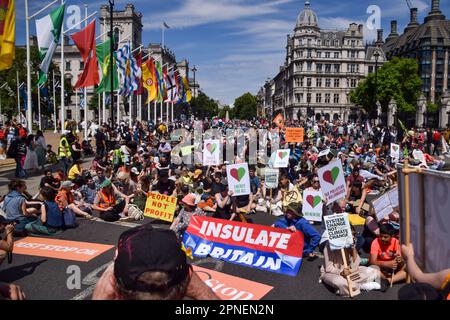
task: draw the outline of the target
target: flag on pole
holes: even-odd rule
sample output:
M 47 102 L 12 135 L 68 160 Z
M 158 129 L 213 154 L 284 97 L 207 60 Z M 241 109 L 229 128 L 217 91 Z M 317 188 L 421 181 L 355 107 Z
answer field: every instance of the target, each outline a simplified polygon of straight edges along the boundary
M 158 82 L 156 76 L 155 66 L 154 62 L 152 58 L 150 58 L 146 63 L 142 64 L 142 75 L 143 85 L 146 90 L 147 90 L 148 94 L 148 96 L 146 104 L 150 103 L 158 98 Z
M 177 80 L 177 71 L 173 70 L 169 73 L 168 78 L 168 83 L 169 87 L 168 92 L 168 98 L 170 102 L 176 103 L 178 100 L 178 84 L 176 78 Z
M 84 62 L 84 69 L 77 82 L 74 87 L 76 89 L 89 87 L 97 85 L 100 82 L 99 77 L 95 43 L 95 28 L 96 20 L 93 20 L 87 27 L 76 33 L 70 36 L 79 50 Z
M 192 100 L 192 96 L 190 88 L 189 83 L 186 77 L 182 77 L 183 89 L 184 93 L 183 94 L 183 101 L 187 103 L 188 103 Z
M 138 90 L 140 86 L 140 82 L 142 75 L 141 65 L 140 63 L 138 64 L 136 59 L 134 55 L 130 54 L 130 87 L 128 90 L 128 95 Z
M 40 19 L 36 20 L 36 27 L 40 61 L 41 61 L 40 68 L 40 75 L 38 83 L 39 85 L 43 83 L 47 80 L 47 73 L 54 53 L 58 45 L 60 39 L 64 17 L 65 5 L 63 4 L 48 15 Z
M 0 0 L 0 63 L 0 71 L 6 70 L 11 68 L 15 57 L 15 9 L 14 0 Z
M 163 74 L 160 62 L 156 61 L 155 68 L 157 81 L 158 83 L 158 92 L 157 101 L 159 102 L 163 102 L 164 100 L 165 94 L 165 90 L 164 83 Z
M 110 92 L 111 90 L 111 84 L 112 78 L 110 74 L 110 51 L 111 53 L 110 46 L 111 40 L 109 39 L 96 46 L 96 52 L 99 64 L 102 74 L 102 79 L 97 89 L 97 93 Z M 116 54 L 114 51 L 113 55 L 113 73 L 114 77 L 113 90 L 118 90 L 119 88 L 118 75 L 117 66 L 115 62 L 116 60 L 114 57 Z
M 163 26 L 168 29 L 170 29 L 170 28 L 166 22 L 163 22 Z
M 139 66 L 140 71 L 140 75 L 137 80 L 138 80 L 138 89 L 136 90 L 136 94 L 138 95 L 142 95 L 143 93 L 143 86 L 142 67 L 142 53 L 141 51 L 137 53 L 134 58 L 135 58 L 137 66 Z

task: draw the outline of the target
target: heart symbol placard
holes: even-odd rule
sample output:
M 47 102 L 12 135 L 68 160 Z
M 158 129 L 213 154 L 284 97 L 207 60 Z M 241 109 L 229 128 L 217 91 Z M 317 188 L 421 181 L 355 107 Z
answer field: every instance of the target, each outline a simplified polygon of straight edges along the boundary
M 392 148 L 394 152 L 397 152 L 399 148 L 397 145 L 393 145 Z
M 230 173 L 232 177 L 236 180 L 240 182 L 240 181 L 244 176 L 246 174 L 246 170 L 242 167 L 238 169 L 234 168 L 230 170 Z
M 287 156 L 288 152 L 287 151 L 281 152 L 281 150 L 278 154 L 279 158 L 282 159 Z
M 324 172 L 323 177 L 324 181 L 325 181 L 333 185 L 335 183 L 340 171 L 338 167 L 334 167 L 332 170 L 328 170 Z
M 212 154 L 213 154 L 217 147 L 216 144 L 213 144 L 209 143 L 206 145 L 206 149 Z
M 308 195 L 306 199 L 308 203 L 309 203 L 312 208 L 315 208 L 322 200 L 320 196 L 317 196 L 313 197 L 312 195 Z

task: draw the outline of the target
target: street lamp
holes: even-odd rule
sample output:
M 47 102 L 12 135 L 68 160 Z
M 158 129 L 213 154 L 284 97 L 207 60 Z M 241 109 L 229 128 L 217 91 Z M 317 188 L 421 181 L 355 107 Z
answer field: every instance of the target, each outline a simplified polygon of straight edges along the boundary
M 111 81 L 110 88 L 111 99 L 110 99 L 111 121 L 111 126 L 113 130 L 114 128 L 114 123 L 115 125 L 114 116 L 114 77 L 113 60 L 114 62 L 113 55 L 114 50 L 113 29 L 113 16 L 114 4 L 114 0 L 109 0 L 110 9 L 110 77 Z
M 378 62 L 380 55 L 380 54 L 377 49 L 374 54 L 375 60 L 375 87 L 374 94 L 375 100 L 377 100 L 377 76 Z M 377 118 L 379 117 L 378 113 L 376 110 L 377 114 Z M 375 101 L 375 105 L 376 105 L 376 101 Z M 378 106 L 374 106 L 376 107 Z
M 198 70 L 195 65 L 194 65 L 192 69 L 191 69 L 193 73 L 194 79 L 193 77 L 194 83 L 193 87 L 194 89 L 194 98 L 198 97 L 197 96 L 196 91 L 196 73 Z

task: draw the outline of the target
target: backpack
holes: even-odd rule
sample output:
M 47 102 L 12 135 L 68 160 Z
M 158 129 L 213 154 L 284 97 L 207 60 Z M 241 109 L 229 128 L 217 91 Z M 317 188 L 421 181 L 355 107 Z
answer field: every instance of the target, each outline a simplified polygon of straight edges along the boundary
M 9 147 L 7 151 L 7 157 L 10 158 L 15 158 L 18 150 L 17 145 L 18 147 L 18 142 L 15 138 L 14 140 L 12 140 Z
M 76 217 L 72 210 L 68 208 L 65 208 L 62 213 L 62 217 L 63 229 L 74 228 L 77 226 L 76 221 Z

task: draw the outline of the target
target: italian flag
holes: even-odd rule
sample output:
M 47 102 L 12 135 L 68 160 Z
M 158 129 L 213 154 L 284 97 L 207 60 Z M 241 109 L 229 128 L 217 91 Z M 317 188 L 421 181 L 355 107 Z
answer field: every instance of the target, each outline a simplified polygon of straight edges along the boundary
M 36 20 L 36 27 L 40 61 L 41 61 L 40 68 L 40 76 L 38 84 L 39 85 L 43 83 L 47 80 L 47 73 L 54 53 L 59 43 L 61 34 L 63 21 L 64 19 L 65 6 L 64 4 L 54 10 L 48 15 L 40 19 Z

